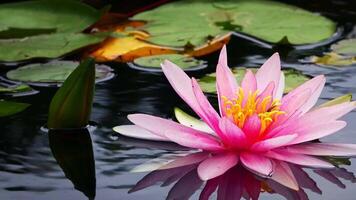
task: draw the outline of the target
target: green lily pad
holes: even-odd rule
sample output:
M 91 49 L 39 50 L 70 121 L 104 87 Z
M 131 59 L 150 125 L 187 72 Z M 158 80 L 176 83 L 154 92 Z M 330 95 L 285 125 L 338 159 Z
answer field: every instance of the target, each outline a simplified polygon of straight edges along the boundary
M 39 63 L 35 64 L 30 64 L 20 68 L 9 71 L 6 75 L 8 79 L 15 81 L 26 82 L 26 83 L 36 85 L 36 83 L 43 84 L 53 84 L 57 85 L 59 83 L 63 83 L 67 78 L 75 69 L 79 64 L 79 62 L 69 61 L 55 61 L 43 64 Z M 96 68 L 96 81 L 98 82 L 102 81 L 107 80 L 113 77 L 112 68 L 102 65 L 97 65 Z
M 231 31 L 241 32 L 259 38 L 268 42 L 277 43 L 282 40 L 286 40 L 292 44 L 305 44 L 318 42 L 326 39 L 332 36 L 336 29 L 335 23 L 324 17 L 296 7 L 277 2 L 258 0 L 229 0 L 216 2 L 216 0 L 182 0 L 169 3 L 152 10 L 137 14 L 132 18 L 135 20 L 143 20 L 148 23 L 140 28 L 149 33 L 150 37 L 147 40 L 158 45 L 180 47 L 185 46 L 200 46 L 207 43 L 213 38 Z
M 331 100 L 324 103 L 319 106 L 320 107 L 326 107 L 335 105 L 347 102 L 350 102 L 352 99 L 352 94 L 350 93 L 345 95 L 344 95 Z
M 352 39 L 350 39 L 342 40 L 335 44 L 331 46 L 331 49 L 336 53 L 351 56 L 356 56 L 356 38 Z
M 161 71 L 161 63 L 162 63 L 166 60 L 168 60 L 174 63 L 180 67 L 185 70 L 194 70 L 201 69 L 207 67 L 206 62 L 202 60 L 199 60 L 189 56 L 180 54 L 166 54 L 162 55 L 159 55 L 149 56 L 138 58 L 133 61 L 133 65 L 131 65 L 131 67 L 145 70 L 154 71 Z
M 14 102 L 6 101 L 0 101 L 0 117 L 10 116 L 23 111 L 30 106 L 30 104 Z
M 24 60 L 32 58 L 56 58 L 64 55 L 68 53 L 86 46 L 95 44 L 100 42 L 104 40 L 106 36 L 98 36 L 90 35 L 79 33 L 62 33 L 58 34 L 53 34 L 33 36 L 20 39 L 12 39 L 0 40 L 0 46 L 3 48 L 0 48 L 0 61 L 8 61 L 6 62 Z
M 37 1 L 25 1 L 13 3 L 1 4 L 0 6 L 0 36 L 5 34 L 1 32 L 9 31 L 9 35 L 12 32 L 11 29 L 15 29 L 18 33 L 20 29 L 23 36 L 28 36 L 26 32 L 33 36 L 33 30 L 42 31 L 49 31 L 51 30 L 57 32 L 80 32 L 96 22 L 101 17 L 101 13 L 95 9 L 78 1 L 58 0 L 39 0 Z
M 289 92 L 303 83 L 310 79 L 311 78 L 294 69 L 284 69 L 283 71 L 285 75 L 285 86 L 284 93 L 288 93 Z M 207 93 L 215 93 L 216 95 L 216 75 L 215 73 L 211 73 L 206 75 L 200 79 L 198 81 L 203 91 Z M 240 83 L 246 71 L 246 68 L 240 67 L 236 68 L 233 68 L 232 71 L 238 83 L 239 82 Z M 250 69 L 254 72 L 258 71 L 257 70 L 256 68 L 248 68 Z
M 28 92 L 34 90 L 31 87 L 25 84 L 19 84 L 21 85 L 17 85 L 13 87 L 4 87 L 0 85 L 0 93 L 13 93 Z

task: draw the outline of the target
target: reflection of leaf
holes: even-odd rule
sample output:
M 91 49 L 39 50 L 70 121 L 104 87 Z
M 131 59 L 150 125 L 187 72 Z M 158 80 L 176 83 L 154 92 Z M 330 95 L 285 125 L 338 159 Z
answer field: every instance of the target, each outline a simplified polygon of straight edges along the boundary
M 356 56 L 352 57 L 353 56 L 343 56 L 336 53 L 331 52 L 329 53 L 325 53 L 324 56 L 319 57 L 317 56 L 312 56 L 310 61 L 319 65 L 326 66 L 346 66 L 351 65 L 356 63 Z
M 335 44 L 331 46 L 331 48 L 335 53 L 347 55 L 352 56 L 356 56 L 356 38 L 354 39 L 350 39 L 342 40 Z
M 352 99 L 352 94 L 350 93 L 351 94 L 347 94 L 336 98 L 326 102 L 320 105 L 319 107 L 326 107 L 335 105 L 347 102 L 350 102 Z
M 34 64 L 30 64 L 8 72 L 6 75 L 9 79 L 16 81 L 27 82 L 32 83 L 36 82 L 37 83 L 62 83 L 75 69 L 79 64 L 78 62 L 68 61 L 52 61 L 52 62 L 41 64 L 42 63 Z M 105 79 L 113 75 L 111 72 L 111 68 L 102 65 L 96 66 L 96 77 L 97 81 Z
M 207 42 L 218 35 L 223 34 L 229 31 L 240 31 L 244 33 L 258 37 L 269 42 L 277 43 L 285 37 L 291 44 L 297 44 L 314 43 L 331 37 L 335 30 L 335 24 L 331 21 L 323 17 L 295 7 L 280 3 L 270 1 L 252 0 L 244 0 L 236 1 L 234 0 L 222 1 L 217 4 L 214 0 L 186 0 L 184 1 L 178 1 L 166 4 L 155 9 L 138 14 L 133 17 L 134 20 L 144 20 L 148 23 L 141 28 L 151 35 L 146 40 L 155 44 L 166 46 L 182 47 L 187 45 L 200 46 Z
M 0 30 L 5 31 L 11 28 L 22 29 L 23 35 L 25 37 L 27 28 L 30 34 L 34 30 L 45 30 L 52 29 L 58 32 L 80 32 L 98 20 L 101 14 L 99 12 L 85 4 L 83 4 L 78 1 L 67 1 L 53 0 L 49 1 L 45 0 L 39 0 L 35 1 L 30 1 L 2 4 L 0 6 Z
M 0 117 L 3 117 L 13 115 L 20 112 L 24 111 L 26 108 L 30 106 L 30 104 L 14 102 L 6 101 L 0 101 Z
M 180 54 L 164 54 L 166 55 L 161 55 L 149 56 L 138 58 L 133 61 L 134 64 L 142 67 L 151 68 L 160 68 L 161 64 L 164 60 L 168 60 L 174 63 L 183 69 L 195 68 L 204 65 L 205 63 L 204 61 L 195 59 L 195 58 Z
M 49 137 L 49 144 L 53 155 L 59 165 L 62 169 L 65 175 L 73 184 L 76 189 L 82 192 L 91 199 L 95 198 L 96 189 L 95 166 L 91 139 L 89 133 L 87 129 L 76 129 L 74 130 L 50 130 L 48 135 Z
M 81 63 L 71 74 L 66 80 L 61 87 L 57 92 L 53 98 L 51 102 L 49 110 L 48 123 L 48 127 L 53 129 L 64 128 L 81 128 L 86 126 L 88 122 L 90 116 L 93 98 L 95 82 L 95 64 L 93 58 L 88 58 Z
M 101 42 L 105 37 L 101 36 L 88 35 L 79 33 L 62 33 L 58 34 L 41 35 L 19 39 L 14 39 L 0 40 L 0 46 L 2 47 L 0 50 L 0 61 L 15 61 L 28 59 L 33 58 L 56 58 L 83 47 L 97 43 Z
M 349 158 L 343 158 L 328 156 L 329 157 L 324 157 L 324 159 L 328 162 L 329 162 L 338 167 L 341 165 L 351 165 L 351 162 Z
M 310 79 L 309 77 L 296 70 L 292 69 L 284 69 L 283 71 L 285 74 L 285 88 L 284 92 L 287 93 L 291 91 L 293 89 L 297 87 L 306 81 Z M 204 92 L 211 93 L 216 93 L 216 85 L 215 81 L 216 79 L 216 75 L 217 74 L 213 73 L 212 74 L 208 74 L 203 77 L 198 81 Z M 236 78 L 236 79 L 240 83 L 246 71 L 245 68 L 240 67 L 238 68 L 233 68 L 233 73 Z M 254 68 L 248 68 L 255 72 L 258 69 Z

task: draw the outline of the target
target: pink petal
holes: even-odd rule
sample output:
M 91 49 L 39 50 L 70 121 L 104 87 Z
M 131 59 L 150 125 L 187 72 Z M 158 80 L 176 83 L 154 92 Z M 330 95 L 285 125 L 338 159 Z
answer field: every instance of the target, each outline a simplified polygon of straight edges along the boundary
M 294 93 L 290 98 L 283 98 L 281 103 L 282 103 L 281 107 L 280 108 L 281 110 L 286 112 L 286 114 L 284 115 L 280 115 L 280 118 L 284 119 L 287 118 L 293 114 L 302 107 L 309 98 L 311 94 L 311 90 L 310 89 L 306 89 L 298 93 Z M 289 92 L 288 96 L 290 94 Z
M 168 130 L 165 132 L 165 136 L 172 141 L 183 146 L 193 148 L 206 150 L 211 151 L 220 151 L 224 149 L 216 138 L 211 135 L 204 134 L 197 131 L 195 132 L 188 132 L 173 130 Z
M 236 93 L 238 90 L 238 85 L 236 79 L 227 64 L 227 57 L 226 46 L 224 46 L 221 51 L 216 71 L 216 86 L 218 97 L 219 105 L 221 116 L 224 116 L 223 103 L 223 102 L 221 98 L 224 96 L 230 99 L 232 99 L 236 97 Z
M 246 147 L 247 143 L 246 136 L 244 132 L 241 129 L 228 119 L 224 117 L 220 122 L 220 129 L 224 132 L 224 136 L 222 139 L 224 144 L 228 146 L 238 148 L 242 148 Z
M 303 144 L 295 145 L 287 147 L 288 151 L 292 153 L 302 154 L 320 156 L 356 156 L 356 144 L 346 144 L 326 143 L 306 143 L 308 144 Z
M 196 153 L 188 154 L 188 155 L 178 158 L 161 167 L 160 168 L 159 170 L 165 169 L 176 168 L 184 166 L 190 165 L 201 162 L 209 157 L 210 153 L 206 152 L 198 152 Z
M 346 122 L 342 121 L 335 121 L 331 122 L 323 123 L 309 126 L 302 127 L 294 131 L 298 134 L 298 137 L 289 144 L 297 144 L 310 141 L 324 137 L 334 133 L 340 130 L 346 126 Z
M 277 182 L 285 186 L 294 190 L 299 190 L 298 182 L 297 181 L 291 169 L 287 163 L 279 161 L 276 161 L 275 164 L 275 169 L 273 174 L 271 178 Z
M 165 60 L 161 66 L 164 73 L 166 77 L 175 91 L 196 113 L 196 114 L 202 118 L 202 110 L 199 105 L 194 94 L 191 82 L 191 80 L 184 71 L 173 63 L 167 60 Z
M 281 69 L 281 65 L 279 55 L 278 53 L 274 53 L 261 67 L 257 72 L 255 76 L 256 76 L 257 84 L 257 88 L 259 91 L 263 91 L 267 86 L 270 82 L 274 82 L 276 85 L 280 85 L 279 84 Z
M 332 168 L 335 167 L 331 164 L 327 162 L 317 158 L 310 156 L 299 154 L 297 154 L 285 151 L 279 150 L 281 151 L 274 150 L 266 153 L 265 154 L 266 156 L 274 159 L 288 162 L 293 163 L 299 165 L 317 168 Z
M 240 157 L 241 161 L 246 168 L 250 170 L 251 170 L 259 175 L 261 175 L 269 177 L 272 175 L 273 171 L 273 167 L 272 163 L 270 159 L 260 155 L 252 153 L 244 152 L 240 154 Z
M 287 103 L 288 102 L 292 100 L 296 94 L 300 93 L 306 90 L 310 90 L 311 91 L 311 95 L 305 101 L 304 105 L 300 108 L 298 109 L 303 113 L 304 113 L 310 110 L 316 103 L 321 93 L 326 81 L 325 77 L 323 75 L 319 75 L 301 85 L 283 97 L 283 102 Z
M 248 117 L 244 124 L 244 125 L 242 129 L 243 131 L 250 140 L 253 141 L 257 139 L 260 133 L 261 126 L 261 122 L 260 119 L 257 114 L 255 114 L 250 117 Z
M 113 128 L 114 131 L 123 135 L 129 137 L 140 139 L 150 140 L 157 141 L 170 141 L 165 137 L 163 137 L 153 133 L 147 130 L 136 125 L 120 125 L 122 126 L 117 126 Z
M 276 148 L 281 147 L 286 145 L 290 142 L 297 137 L 297 134 L 292 134 L 290 135 L 285 135 L 268 139 L 264 140 L 263 140 L 252 145 L 251 149 L 254 151 L 267 151 Z
M 152 133 L 157 135 L 163 138 L 166 138 L 165 133 L 168 130 L 174 130 L 184 132 L 189 132 L 196 133 L 196 132 L 208 134 L 204 132 L 193 129 L 189 127 L 184 126 L 171 120 L 161 118 L 150 115 L 144 114 L 132 114 L 127 116 L 128 119 L 133 123 L 142 128 L 146 129 Z
M 197 81 L 193 78 L 192 81 L 192 85 L 194 94 L 201 109 L 201 114 L 203 121 L 205 121 L 220 137 L 222 134 L 219 128 L 219 123 L 220 117 L 219 115 L 211 105 L 208 100 L 205 96 L 200 87 Z
M 265 98 L 269 96 L 271 96 L 272 98 L 275 87 L 275 83 L 274 82 L 270 82 L 267 86 L 260 94 L 258 97 L 258 100 L 259 98 L 261 102 L 264 98 Z
M 219 176 L 223 174 L 238 163 L 238 157 L 236 154 L 232 153 L 223 153 L 225 154 L 220 154 L 214 155 L 210 158 L 207 159 L 201 163 L 199 165 L 197 170 L 198 170 L 199 177 L 203 180 L 209 180 Z
M 341 117 L 355 109 L 355 104 L 352 102 L 345 102 L 347 103 L 343 103 L 327 107 L 318 108 L 318 109 L 311 111 L 305 114 L 298 120 L 298 124 L 302 125 L 309 124 L 314 124 L 318 123 L 318 124 L 335 120 Z
M 254 93 L 256 91 L 257 87 L 256 79 L 255 76 L 251 70 L 247 69 L 244 77 L 241 83 L 241 86 L 244 92 L 245 97 L 246 97 L 250 94 L 248 93 Z
M 277 99 L 282 99 L 283 93 L 284 95 L 285 83 L 285 78 L 284 73 L 285 72 L 281 71 L 280 78 L 276 91 L 274 98 Z

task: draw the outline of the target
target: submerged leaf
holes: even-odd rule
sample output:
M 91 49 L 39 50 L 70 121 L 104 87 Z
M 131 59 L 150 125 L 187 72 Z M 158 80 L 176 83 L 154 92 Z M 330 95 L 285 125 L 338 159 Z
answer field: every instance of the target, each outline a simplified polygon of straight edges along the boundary
M 332 52 L 328 53 L 325 53 L 324 56 L 319 57 L 317 56 L 312 56 L 310 60 L 312 60 L 310 61 L 319 65 L 326 66 L 348 66 L 354 64 L 356 64 L 356 56 L 346 56 L 340 55 L 336 53 Z
M 48 128 L 52 129 L 71 128 L 80 128 L 85 127 L 88 123 L 91 112 L 93 97 L 94 93 L 95 79 L 95 66 L 94 59 L 88 58 L 81 63 L 71 74 L 66 80 L 63 84 L 61 88 L 56 93 L 51 102 L 49 110 L 48 123 Z
M 309 77 L 294 69 L 285 69 L 281 71 L 283 71 L 285 75 L 285 86 L 284 93 L 288 93 L 289 92 L 303 83 L 310 79 Z M 216 93 L 216 75 L 215 73 L 211 73 L 206 75 L 200 79 L 198 81 L 204 92 L 211 93 Z M 235 77 L 238 83 L 239 82 L 240 83 L 243 77 L 246 72 L 246 68 L 240 67 L 236 68 L 233 68 L 232 70 Z M 248 68 L 250 69 L 254 72 L 256 72 L 257 68 Z
M 0 100 L 0 117 L 3 117 L 13 115 L 23 111 L 31 105 L 26 103 L 21 103 L 8 101 L 4 101 Z
M 319 107 L 326 107 L 335 105 L 347 102 L 350 102 L 352 99 L 352 94 L 350 93 L 351 94 L 347 94 L 336 98 L 326 102 L 320 105 Z
M 19 84 L 21 85 L 17 85 L 13 87 L 12 86 L 10 87 L 4 87 L 0 85 L 0 93 L 13 93 L 26 92 L 34 90 L 29 86 L 25 84 Z
M 134 60 L 133 63 L 136 66 L 143 69 L 147 68 L 149 69 L 151 68 L 161 70 L 161 63 L 162 63 L 166 60 L 168 60 L 174 63 L 178 66 L 185 70 L 194 69 L 206 67 L 206 62 L 202 60 L 198 60 L 192 57 L 186 55 L 178 54 L 167 54 L 163 55 L 159 55 L 142 57 Z
M 64 82 L 68 76 L 72 73 L 79 64 L 78 62 L 70 61 L 54 61 L 47 63 L 41 63 L 31 64 L 9 71 L 6 75 L 8 79 L 16 81 L 26 82 L 29 84 L 42 83 L 51 84 L 55 84 Z M 98 82 L 103 80 L 107 80 L 109 78 L 113 76 L 112 69 L 109 67 L 102 65 L 98 65 L 96 68 L 96 81 Z
M 0 61 L 4 61 L 8 62 L 15 61 L 24 60 L 32 58 L 56 58 L 64 55 L 68 53 L 86 46 L 95 44 L 100 42 L 104 40 L 106 36 L 100 36 L 90 35 L 79 33 L 60 33 L 54 34 L 41 35 L 29 37 L 18 39 L 12 39 L 0 40 L 0 46 L 2 47 L 0 50 Z
M 336 53 L 351 56 L 356 56 L 356 38 L 352 39 L 348 39 L 342 40 L 335 44 L 331 46 L 331 49 Z

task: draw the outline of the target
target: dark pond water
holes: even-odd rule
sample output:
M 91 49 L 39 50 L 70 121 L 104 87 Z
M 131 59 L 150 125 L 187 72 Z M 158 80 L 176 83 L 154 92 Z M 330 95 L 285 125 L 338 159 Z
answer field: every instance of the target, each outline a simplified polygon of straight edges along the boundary
M 92 196 L 96 177 L 96 199 L 101 200 L 123 199 L 127 200 L 148 199 L 156 200 L 165 199 L 172 185 L 165 187 L 155 186 L 133 193 L 128 194 L 128 190 L 148 173 L 130 173 L 130 169 L 151 159 L 170 154 L 181 152 L 181 147 L 168 143 L 146 142 L 122 137 L 112 131 L 113 126 L 130 123 L 126 118 L 127 114 L 141 112 L 169 118 L 173 118 L 173 108 L 178 107 L 189 110 L 173 91 L 162 74 L 142 72 L 128 68 L 125 64 L 108 63 L 115 69 L 116 75 L 114 79 L 97 85 L 93 110 L 91 119 L 97 124 L 97 128 L 89 133 L 85 132 L 78 133 L 76 137 L 58 137 L 41 131 L 41 127 L 46 123 L 49 102 L 56 90 L 55 88 L 35 88 L 41 91 L 38 95 L 15 98 L 19 101 L 32 103 L 31 107 L 24 112 L 11 117 L 0 118 L 0 200 L 6 200 L 11 199 L 22 200 L 34 199 L 38 200 L 73 199 L 88 199 L 81 191 L 85 191 L 87 195 Z M 356 94 L 356 67 L 334 68 L 324 68 L 309 64 L 300 64 L 299 60 L 311 55 L 318 55 L 327 50 L 332 42 L 343 38 L 355 31 L 356 7 L 352 1 L 293 1 L 288 2 L 322 14 L 338 22 L 340 30 L 339 34 L 331 40 L 319 45 L 303 47 L 295 49 L 284 48 L 272 49 L 239 37 L 234 37 L 228 46 L 229 60 L 230 66 L 254 66 L 259 65 L 275 51 L 280 51 L 284 67 L 296 68 L 311 76 L 321 74 L 325 74 L 327 78 L 327 85 L 323 92 L 320 102 L 348 93 Z M 306 189 L 309 199 L 350 200 L 355 199 L 356 189 L 355 179 L 349 180 L 340 179 L 342 183 L 329 181 L 325 178 L 334 179 L 328 175 L 323 177 L 306 169 L 322 191 L 322 196 Z M 348 126 L 337 134 L 323 140 L 326 141 L 356 143 L 356 112 L 351 112 L 344 120 L 348 122 Z M 218 54 L 216 53 L 203 58 L 208 61 L 209 67 L 203 71 L 189 73 L 194 76 L 199 77 L 206 73 L 214 71 Z M 279 195 L 261 193 L 261 199 L 284 199 Z M 352 166 L 342 166 L 351 172 L 356 173 L 356 159 L 351 159 Z M 61 162 L 61 166 L 65 168 L 66 173 L 76 185 L 76 189 L 55 160 L 55 156 Z M 1 67 L 1 74 L 14 67 Z M 199 195 L 199 190 L 190 199 L 197 199 Z M 82 149 L 83 154 L 75 153 L 77 149 Z M 68 173 L 67 169 L 78 169 L 74 172 Z M 212 103 L 217 99 L 211 97 Z M 85 174 L 96 174 L 91 177 Z M 66 159 L 60 157 L 66 154 Z M 50 152 L 52 147 L 54 155 Z

